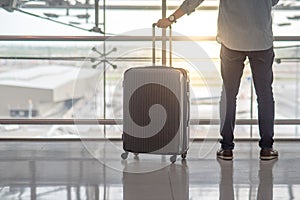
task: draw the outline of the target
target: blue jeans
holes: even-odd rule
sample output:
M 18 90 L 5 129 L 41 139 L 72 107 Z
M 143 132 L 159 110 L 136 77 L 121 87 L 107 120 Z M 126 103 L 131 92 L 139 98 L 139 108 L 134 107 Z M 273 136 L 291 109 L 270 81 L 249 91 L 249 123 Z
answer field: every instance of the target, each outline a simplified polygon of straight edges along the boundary
M 272 148 L 274 132 L 274 101 L 272 87 L 273 77 L 272 64 L 273 66 L 274 54 L 273 47 L 269 49 L 261 51 L 237 51 L 229 49 L 222 44 L 220 53 L 221 61 L 221 73 L 223 81 L 223 84 L 220 103 L 220 132 L 222 139 L 220 142 L 223 149 L 234 149 L 234 136 L 233 134 L 235 125 L 236 107 L 236 101 L 241 79 L 243 72 L 245 59 L 248 57 L 250 63 L 254 85 L 257 97 L 258 107 L 258 118 L 260 138 L 259 145 L 262 148 Z

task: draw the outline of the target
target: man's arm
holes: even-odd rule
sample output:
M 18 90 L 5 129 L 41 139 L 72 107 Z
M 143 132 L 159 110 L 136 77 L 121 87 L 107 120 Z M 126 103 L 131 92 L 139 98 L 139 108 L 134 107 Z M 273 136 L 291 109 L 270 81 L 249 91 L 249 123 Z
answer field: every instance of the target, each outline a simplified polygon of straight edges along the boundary
M 170 18 L 163 18 L 159 20 L 158 19 L 157 26 L 161 28 L 165 28 L 171 25 L 173 22 L 168 19 Z M 175 21 L 181 17 L 186 13 L 179 8 L 170 16 L 174 16 L 175 19 L 173 20 Z
M 175 12 L 167 18 L 165 18 L 158 20 L 157 25 L 157 26 L 161 28 L 165 28 L 169 26 L 174 22 L 180 18 L 185 14 L 190 14 L 195 11 L 195 8 L 199 6 L 204 0 L 185 0 Z M 173 18 L 175 19 L 172 19 Z

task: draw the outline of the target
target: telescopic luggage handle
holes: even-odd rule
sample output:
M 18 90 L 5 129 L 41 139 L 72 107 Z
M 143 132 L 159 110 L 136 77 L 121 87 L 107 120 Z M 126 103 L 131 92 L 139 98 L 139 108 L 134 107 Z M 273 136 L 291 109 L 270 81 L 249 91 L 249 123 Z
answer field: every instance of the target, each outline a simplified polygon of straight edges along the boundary
M 154 67 L 155 65 L 155 61 L 156 57 L 155 50 L 155 45 L 156 39 L 155 28 L 157 24 L 155 23 L 153 23 L 152 26 L 152 63 Z M 172 66 L 172 28 L 170 24 L 169 29 L 169 55 L 170 61 L 169 59 L 170 65 L 171 68 Z

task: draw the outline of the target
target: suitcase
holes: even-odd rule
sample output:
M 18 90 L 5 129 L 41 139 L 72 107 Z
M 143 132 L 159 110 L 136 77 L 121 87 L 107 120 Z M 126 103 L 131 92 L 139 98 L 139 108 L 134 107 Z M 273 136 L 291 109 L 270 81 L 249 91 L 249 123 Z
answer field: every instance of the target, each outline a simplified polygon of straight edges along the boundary
M 189 87 L 189 78 L 188 73 L 185 69 L 162 66 L 155 66 L 155 23 L 153 26 L 153 41 L 152 56 L 153 66 L 139 67 L 130 68 L 124 72 L 123 87 L 123 132 L 122 136 L 124 153 L 120 156 L 126 160 L 130 151 L 136 155 L 140 153 L 147 153 L 165 155 L 171 155 L 170 160 L 173 164 L 179 154 L 185 160 L 189 146 L 189 111 L 190 106 Z M 171 52 L 171 27 L 170 30 L 170 66 L 172 61 Z

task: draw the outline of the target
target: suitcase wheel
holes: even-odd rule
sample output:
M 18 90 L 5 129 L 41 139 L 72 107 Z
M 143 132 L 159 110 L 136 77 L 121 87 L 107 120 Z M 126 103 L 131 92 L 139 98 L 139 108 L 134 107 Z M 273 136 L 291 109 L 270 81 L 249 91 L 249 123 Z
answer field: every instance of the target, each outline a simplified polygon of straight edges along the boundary
M 138 155 L 140 154 L 138 153 L 134 153 L 134 159 L 138 160 L 139 159 Z
M 128 158 L 128 152 L 125 152 L 121 154 L 121 158 L 124 160 Z
M 182 159 L 186 159 L 187 156 L 187 152 L 185 152 L 181 155 Z
M 170 161 L 173 163 L 175 163 L 177 158 L 177 157 L 178 156 L 174 155 L 170 157 Z

